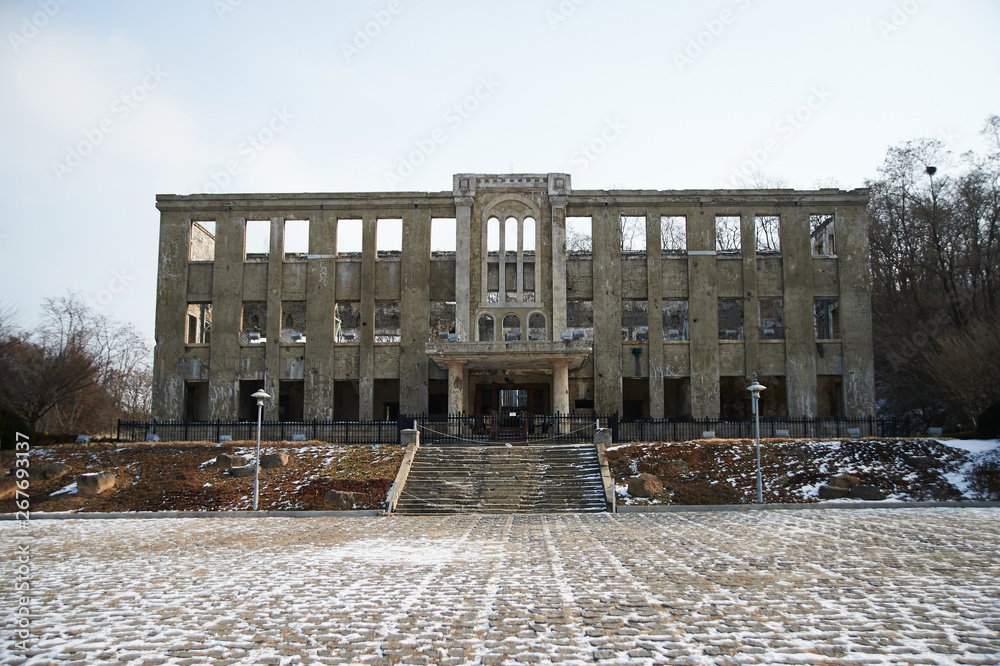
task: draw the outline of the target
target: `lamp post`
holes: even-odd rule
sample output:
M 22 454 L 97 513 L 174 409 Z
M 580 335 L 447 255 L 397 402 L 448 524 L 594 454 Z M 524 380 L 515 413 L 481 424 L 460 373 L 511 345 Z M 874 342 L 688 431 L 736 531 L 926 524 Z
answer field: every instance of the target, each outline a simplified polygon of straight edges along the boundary
M 755 418 L 755 434 L 757 465 L 757 503 L 762 504 L 762 482 L 761 465 L 760 442 L 759 413 L 759 403 L 760 391 L 767 389 L 757 381 L 756 377 L 754 377 L 751 384 L 748 388 L 752 395 L 752 408 Z
M 253 506 L 254 511 L 258 511 L 259 499 L 259 481 L 260 459 L 261 430 L 262 420 L 262 410 L 264 405 L 264 401 L 271 397 L 262 389 L 260 389 L 250 396 L 257 400 L 258 412 L 257 424 L 256 441 L 255 478 L 254 483 Z

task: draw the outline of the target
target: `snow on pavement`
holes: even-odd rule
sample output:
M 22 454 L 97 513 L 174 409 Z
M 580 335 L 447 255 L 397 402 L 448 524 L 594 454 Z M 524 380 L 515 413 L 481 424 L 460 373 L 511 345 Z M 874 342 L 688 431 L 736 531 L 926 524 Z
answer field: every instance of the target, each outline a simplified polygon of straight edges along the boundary
M 650 664 L 1000 664 L 1000 509 L 975 508 L 834 510 L 817 508 L 797 511 L 590 515 L 268 519 L 33 520 L 25 531 L 12 522 L 0 522 L 0 664 L 95 663 L 162 664 L 422 663 L 437 664 L 607 663 Z M 13 590 L 19 543 L 30 543 L 32 644 L 25 654 L 11 641 L 18 593 Z

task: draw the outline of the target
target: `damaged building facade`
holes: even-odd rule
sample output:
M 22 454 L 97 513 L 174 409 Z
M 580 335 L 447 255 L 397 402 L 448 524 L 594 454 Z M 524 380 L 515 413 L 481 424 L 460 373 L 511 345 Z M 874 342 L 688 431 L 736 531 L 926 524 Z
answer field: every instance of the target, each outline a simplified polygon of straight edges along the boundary
M 507 408 L 538 414 L 585 412 L 618 413 L 624 418 L 746 418 L 749 414 L 748 383 L 753 376 L 769 388 L 762 394 L 762 416 L 865 418 L 874 414 L 874 378 L 866 214 L 868 190 L 572 190 L 569 174 L 455 175 L 451 192 L 413 193 L 159 195 L 160 226 L 152 416 L 160 420 L 248 420 L 257 417 L 253 393 L 262 387 L 275 401 L 267 417 L 289 421 L 392 420 L 399 414 L 448 413 L 484 414 Z

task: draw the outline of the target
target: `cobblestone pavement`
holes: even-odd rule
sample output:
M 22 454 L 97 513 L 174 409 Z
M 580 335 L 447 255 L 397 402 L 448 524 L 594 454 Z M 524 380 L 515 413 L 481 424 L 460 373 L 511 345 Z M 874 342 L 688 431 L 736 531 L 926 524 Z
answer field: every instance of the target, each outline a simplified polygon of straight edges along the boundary
M 0 523 L 1 662 L 5 664 L 93 663 L 166 664 L 293 664 L 297 663 L 440 664 L 622 663 L 637 664 L 1000 664 L 1000 509 L 821 510 L 730 513 L 283 519 L 63 520 L 33 521 L 25 531 L 10 522 Z M 14 590 L 18 544 L 30 543 L 31 643 L 26 653 L 11 641 L 18 595 Z

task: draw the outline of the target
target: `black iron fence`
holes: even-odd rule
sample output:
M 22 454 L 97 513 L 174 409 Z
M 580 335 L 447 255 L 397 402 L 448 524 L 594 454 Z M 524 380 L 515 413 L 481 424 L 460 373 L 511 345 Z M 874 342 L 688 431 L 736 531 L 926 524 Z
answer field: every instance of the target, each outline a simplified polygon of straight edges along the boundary
M 411 428 L 419 429 L 423 443 L 470 445 L 496 443 L 570 443 L 592 441 L 595 428 L 609 428 L 614 442 L 683 441 L 707 438 L 744 439 L 754 438 L 754 420 L 692 420 L 658 419 L 623 420 L 615 413 L 602 415 L 588 414 L 521 415 L 515 418 L 494 419 L 488 415 L 401 415 L 394 421 L 325 421 L 295 422 L 268 421 L 262 422 L 261 437 L 265 441 L 314 440 L 345 444 L 398 444 L 400 430 Z M 900 437 L 924 435 L 916 422 L 904 418 L 822 419 L 760 418 L 761 438 L 825 438 Z M 256 438 L 256 421 L 172 422 L 119 421 L 117 437 L 121 441 L 145 441 L 152 435 L 163 441 L 199 441 L 252 440 Z

